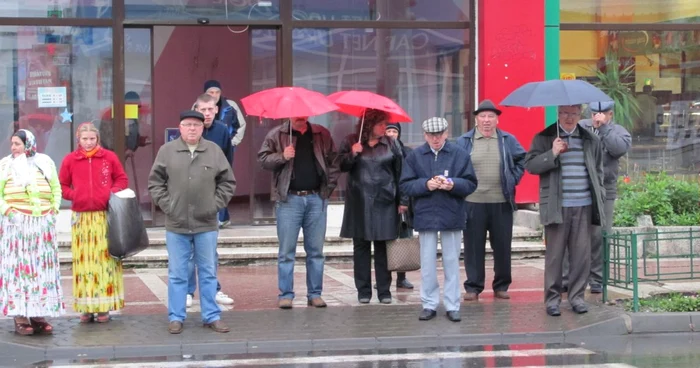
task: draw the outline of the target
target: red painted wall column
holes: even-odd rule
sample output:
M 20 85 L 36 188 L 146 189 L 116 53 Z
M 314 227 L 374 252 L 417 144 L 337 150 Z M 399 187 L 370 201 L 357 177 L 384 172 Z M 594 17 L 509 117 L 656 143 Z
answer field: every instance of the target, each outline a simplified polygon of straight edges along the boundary
M 478 92 L 479 100 L 490 99 L 498 105 L 513 90 L 527 82 L 544 80 L 545 63 L 544 52 L 544 30 L 545 0 L 524 1 L 520 0 L 478 0 Z M 502 107 L 503 113 L 498 127 L 516 136 L 525 149 L 528 150 L 533 136 L 544 128 L 544 108 L 530 108 Z M 526 174 L 517 190 L 516 201 L 520 203 L 538 203 L 538 177 Z

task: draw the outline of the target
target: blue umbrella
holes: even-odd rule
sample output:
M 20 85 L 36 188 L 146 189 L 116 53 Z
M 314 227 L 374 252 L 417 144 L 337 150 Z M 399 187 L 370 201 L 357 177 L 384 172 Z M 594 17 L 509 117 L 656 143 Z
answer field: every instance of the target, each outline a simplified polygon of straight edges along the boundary
M 532 107 L 553 106 L 564 106 L 588 103 L 591 101 L 612 101 L 613 99 L 596 87 L 586 81 L 580 80 L 547 80 L 549 81 L 527 83 L 510 93 L 500 104 L 504 106 Z

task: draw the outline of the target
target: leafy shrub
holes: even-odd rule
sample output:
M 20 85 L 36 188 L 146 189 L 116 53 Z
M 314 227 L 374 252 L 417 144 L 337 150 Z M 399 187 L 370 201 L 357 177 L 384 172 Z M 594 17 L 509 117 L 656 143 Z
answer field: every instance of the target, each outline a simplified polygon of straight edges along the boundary
M 640 299 L 640 310 L 644 312 L 693 312 L 700 311 L 700 299 L 696 293 L 669 293 L 671 294 L 652 296 L 652 297 Z M 624 305 L 626 309 L 631 311 L 633 305 L 631 300 L 627 300 Z
M 642 176 L 637 180 L 631 181 L 620 178 L 618 185 L 618 197 L 615 210 L 614 226 L 635 226 L 639 215 L 651 215 L 654 224 L 661 226 L 685 226 L 700 225 L 700 183 L 677 179 L 663 172 L 658 174 L 647 174 Z

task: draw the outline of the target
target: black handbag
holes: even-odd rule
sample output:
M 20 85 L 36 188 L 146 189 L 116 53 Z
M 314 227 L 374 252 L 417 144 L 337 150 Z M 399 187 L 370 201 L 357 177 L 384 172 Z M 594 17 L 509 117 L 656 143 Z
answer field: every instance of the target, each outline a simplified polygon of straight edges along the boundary
M 107 232 L 108 238 L 108 251 L 113 258 L 120 260 L 133 255 L 147 248 L 149 244 L 149 240 L 143 220 L 138 200 L 133 197 L 122 198 L 111 192 L 108 204 L 108 212 L 107 216 L 108 226 Z

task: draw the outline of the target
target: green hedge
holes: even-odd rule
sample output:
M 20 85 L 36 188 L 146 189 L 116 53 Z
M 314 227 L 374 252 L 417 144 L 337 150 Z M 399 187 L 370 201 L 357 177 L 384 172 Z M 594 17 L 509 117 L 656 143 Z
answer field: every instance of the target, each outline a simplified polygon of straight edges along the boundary
M 700 182 L 684 179 L 678 179 L 663 172 L 658 174 L 645 174 L 634 180 L 621 177 L 618 184 L 618 196 L 615 207 L 614 226 L 627 227 L 636 226 L 638 215 L 650 215 L 655 225 L 662 226 L 685 226 L 700 225 Z

